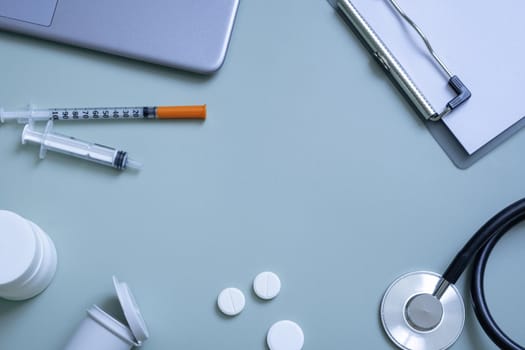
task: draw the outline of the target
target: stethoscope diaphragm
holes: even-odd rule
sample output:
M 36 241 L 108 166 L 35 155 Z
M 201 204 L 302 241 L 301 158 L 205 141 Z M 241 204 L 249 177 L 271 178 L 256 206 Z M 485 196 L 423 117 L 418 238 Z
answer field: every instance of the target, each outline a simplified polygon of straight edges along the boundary
M 454 285 L 450 285 L 439 299 L 433 295 L 442 276 L 432 272 L 411 272 L 400 277 L 392 283 L 383 296 L 380 313 L 383 326 L 390 339 L 402 349 L 411 350 L 443 350 L 453 345 L 460 335 L 464 326 L 465 310 L 462 298 L 457 289 Z

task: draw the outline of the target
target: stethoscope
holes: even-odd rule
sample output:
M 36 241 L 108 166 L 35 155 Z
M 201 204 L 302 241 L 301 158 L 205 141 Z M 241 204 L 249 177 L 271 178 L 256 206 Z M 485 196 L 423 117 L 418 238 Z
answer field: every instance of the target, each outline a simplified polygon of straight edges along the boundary
M 525 219 L 525 198 L 510 205 L 494 216 L 478 230 L 455 257 L 442 276 L 431 272 L 417 272 L 405 274 L 393 282 L 384 294 L 381 305 L 381 318 L 384 329 L 391 340 L 400 348 L 410 350 L 432 350 L 447 349 L 457 340 L 463 329 L 465 317 L 465 306 L 455 284 L 472 260 L 473 266 L 471 285 L 471 292 L 474 311 L 483 329 L 497 346 L 505 350 L 521 350 L 525 349 L 507 336 L 495 322 L 487 306 L 484 290 L 484 275 L 487 262 L 492 250 L 502 236 L 518 223 Z

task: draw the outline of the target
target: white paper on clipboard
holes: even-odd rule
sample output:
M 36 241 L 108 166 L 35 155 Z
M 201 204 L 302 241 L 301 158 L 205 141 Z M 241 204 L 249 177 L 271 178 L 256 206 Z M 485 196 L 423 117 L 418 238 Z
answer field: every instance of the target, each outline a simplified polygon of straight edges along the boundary
M 525 2 L 520 0 L 503 0 L 493 3 L 447 0 L 397 0 L 402 9 L 414 20 L 427 36 L 435 50 L 451 71 L 460 77 L 463 82 L 472 92 L 472 98 L 444 119 L 447 126 L 468 153 L 472 154 L 504 131 L 522 119 L 525 114 L 525 103 L 523 99 L 525 82 L 525 47 L 519 38 L 525 31 L 525 22 L 522 17 L 525 12 Z M 418 35 L 414 31 L 391 6 L 388 0 L 350 0 L 389 48 L 433 106 L 439 113 L 454 95 L 447 83 L 447 78 L 432 59 Z

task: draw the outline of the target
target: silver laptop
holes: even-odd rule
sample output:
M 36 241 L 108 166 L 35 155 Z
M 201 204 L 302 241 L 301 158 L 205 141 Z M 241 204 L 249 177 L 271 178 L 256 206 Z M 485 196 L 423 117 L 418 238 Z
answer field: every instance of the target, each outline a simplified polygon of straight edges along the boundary
M 205 74 L 214 72 L 221 67 L 225 57 L 238 6 L 240 0 L 0 0 L 0 29 L 21 33 L 46 39 L 163 65 Z

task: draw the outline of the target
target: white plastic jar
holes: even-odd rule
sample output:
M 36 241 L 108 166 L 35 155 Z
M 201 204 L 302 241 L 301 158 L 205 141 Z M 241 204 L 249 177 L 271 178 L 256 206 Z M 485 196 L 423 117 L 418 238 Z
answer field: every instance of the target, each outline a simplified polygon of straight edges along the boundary
M 149 337 L 149 333 L 146 324 L 138 307 L 134 297 L 127 283 L 119 282 L 116 277 L 112 277 L 117 296 L 125 316 L 128 326 L 125 325 L 108 314 L 99 307 L 94 305 L 87 311 L 87 315 L 70 339 L 63 350 L 129 350 L 135 347 L 140 347 Z
M 42 229 L 32 222 L 10 211 L 0 210 L 0 298 L 12 300 L 24 300 L 34 297 L 46 289 L 55 275 L 57 263 L 57 255 L 55 247 L 51 239 Z

